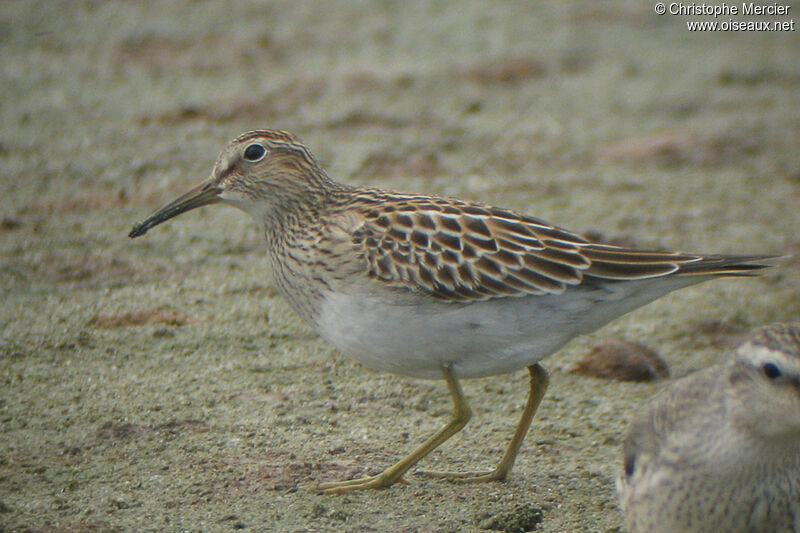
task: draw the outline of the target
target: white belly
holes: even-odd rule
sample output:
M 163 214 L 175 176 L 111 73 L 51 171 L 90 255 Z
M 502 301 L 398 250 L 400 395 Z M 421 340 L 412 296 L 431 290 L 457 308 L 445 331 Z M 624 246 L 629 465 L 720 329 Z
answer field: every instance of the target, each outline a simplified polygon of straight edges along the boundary
M 465 304 L 444 303 L 421 296 L 393 306 L 372 294 L 351 295 L 340 293 L 328 293 L 316 323 L 319 333 L 347 356 L 372 369 L 425 379 L 440 379 L 442 365 L 451 365 L 457 377 L 474 378 L 511 372 L 535 363 L 557 350 L 577 335 L 593 331 L 614 319 L 672 290 L 702 280 L 681 278 L 662 278 L 654 280 L 575 288 L 558 295 L 512 297 Z

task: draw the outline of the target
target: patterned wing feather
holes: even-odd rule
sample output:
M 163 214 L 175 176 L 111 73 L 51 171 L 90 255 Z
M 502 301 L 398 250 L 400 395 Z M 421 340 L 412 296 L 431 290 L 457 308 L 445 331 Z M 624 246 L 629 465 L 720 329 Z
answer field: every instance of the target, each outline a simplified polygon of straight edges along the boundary
M 702 256 L 672 252 L 656 252 L 632 250 L 589 242 L 585 238 L 537 219 L 507 210 L 450 199 L 408 195 L 394 195 L 369 189 L 360 197 L 360 209 L 365 221 L 354 237 L 354 242 L 360 246 L 366 259 L 370 276 L 387 283 L 410 288 L 450 301 L 475 301 L 507 296 L 555 294 L 590 280 L 620 281 L 645 279 L 678 273 L 712 275 L 747 275 L 765 266 L 757 262 L 765 256 Z

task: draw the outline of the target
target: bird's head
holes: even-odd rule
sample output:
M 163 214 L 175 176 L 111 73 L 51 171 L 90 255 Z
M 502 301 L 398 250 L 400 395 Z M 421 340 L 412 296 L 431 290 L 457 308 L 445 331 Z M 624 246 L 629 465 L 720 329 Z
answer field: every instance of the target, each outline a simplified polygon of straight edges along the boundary
M 776 324 L 758 329 L 738 349 L 731 367 L 730 380 L 731 386 L 728 406 L 736 424 L 763 438 L 782 440 L 795 447 L 800 443 L 800 323 Z
M 314 208 L 319 201 L 325 198 L 325 190 L 340 187 L 329 179 L 300 139 L 288 132 L 272 130 L 255 130 L 243 134 L 232 141 L 220 154 L 210 177 L 186 193 L 159 209 L 143 221 L 135 225 L 128 236 L 134 238 L 143 235 L 151 228 L 192 209 L 221 202 L 226 203 L 247 212 L 259 223 L 267 223 L 275 213 Z

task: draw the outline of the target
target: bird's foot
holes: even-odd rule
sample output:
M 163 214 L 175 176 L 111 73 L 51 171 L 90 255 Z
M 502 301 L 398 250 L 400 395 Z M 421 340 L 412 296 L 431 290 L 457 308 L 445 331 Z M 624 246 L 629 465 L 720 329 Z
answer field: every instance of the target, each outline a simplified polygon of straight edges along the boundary
M 416 471 L 415 474 L 436 479 L 442 479 L 458 483 L 484 482 L 499 481 L 504 481 L 508 476 L 509 470 L 498 468 L 488 472 L 452 472 L 430 471 Z
M 308 490 L 330 494 L 339 494 L 351 491 L 373 489 L 380 489 L 389 487 L 395 483 L 408 484 L 401 476 L 393 476 L 385 471 L 379 474 L 356 479 L 334 482 L 329 482 L 312 484 L 307 486 Z

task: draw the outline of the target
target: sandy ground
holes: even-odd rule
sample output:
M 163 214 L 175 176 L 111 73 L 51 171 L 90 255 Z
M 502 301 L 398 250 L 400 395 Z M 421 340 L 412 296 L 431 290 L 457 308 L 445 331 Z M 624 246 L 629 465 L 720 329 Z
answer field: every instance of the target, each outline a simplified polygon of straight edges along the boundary
M 797 254 L 800 245 L 800 32 L 687 32 L 684 17 L 655 15 L 652 2 L 195 2 L 7 2 L 0 3 L 0 112 L 0 531 L 230 531 L 622 531 L 613 491 L 620 444 L 631 415 L 664 384 L 619 383 L 569 374 L 576 361 L 603 339 L 620 336 L 646 344 L 667 359 L 674 379 L 723 359 L 744 332 L 760 324 L 800 319 L 800 265 L 794 257 L 758 280 L 720 280 L 675 293 L 571 345 L 545 361 L 552 383 L 509 482 L 462 486 L 409 475 L 407 486 L 333 497 L 309 492 L 302 485 L 377 472 L 410 450 L 445 421 L 451 408 L 444 383 L 417 381 L 371 372 L 343 358 L 297 318 L 269 286 L 260 239 L 248 217 L 228 208 L 208 208 L 186 215 L 134 242 L 125 237 L 132 224 L 205 177 L 226 141 L 253 127 L 284 128 L 300 135 L 339 181 L 477 199 L 528 212 L 575 230 L 638 246 L 708 252 Z M 523 372 L 463 383 L 477 415 L 465 431 L 420 464 L 425 469 L 475 470 L 496 464 L 524 404 L 527 375 Z M 798 4 L 781 21 L 800 18 Z

